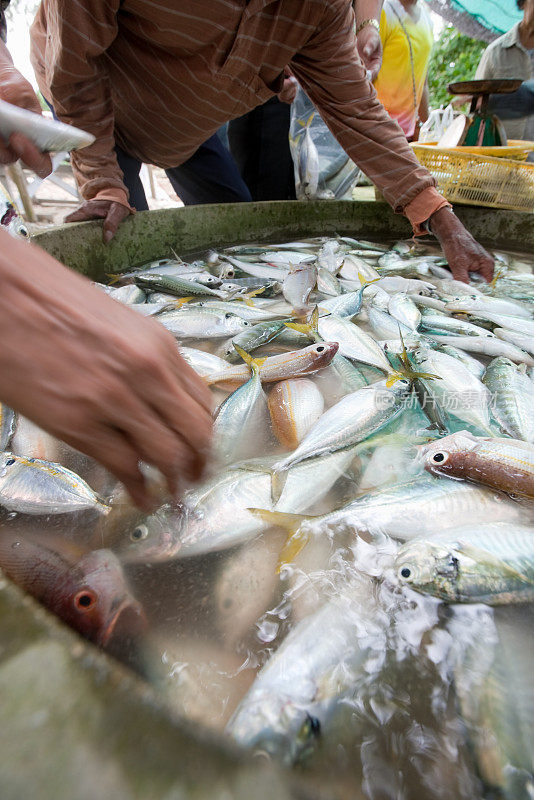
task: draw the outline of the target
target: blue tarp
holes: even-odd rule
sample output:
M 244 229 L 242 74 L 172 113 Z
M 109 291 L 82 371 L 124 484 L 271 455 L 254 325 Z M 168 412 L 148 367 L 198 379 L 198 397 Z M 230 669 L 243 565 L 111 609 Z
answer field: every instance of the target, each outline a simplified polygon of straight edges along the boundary
M 515 0 L 450 0 L 451 6 L 461 12 L 467 13 L 479 22 L 483 27 L 500 35 L 508 30 L 522 18 L 522 12 L 518 10 Z

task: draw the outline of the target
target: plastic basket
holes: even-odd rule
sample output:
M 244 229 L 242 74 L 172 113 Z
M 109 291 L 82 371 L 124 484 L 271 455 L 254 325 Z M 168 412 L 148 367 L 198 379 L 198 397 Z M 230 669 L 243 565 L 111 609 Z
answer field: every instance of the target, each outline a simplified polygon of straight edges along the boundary
M 525 161 L 530 153 L 534 150 L 534 142 L 525 140 L 508 140 L 507 146 L 496 146 L 492 147 L 488 146 L 463 146 L 444 148 L 438 148 L 437 142 L 417 142 L 417 146 L 433 147 L 442 150 L 440 151 L 468 153 L 476 155 L 504 158 L 516 160 Z
M 450 202 L 463 204 L 530 212 L 534 212 L 534 164 L 500 158 L 465 153 L 414 143 L 412 147 L 419 162 L 429 170 L 436 180 L 438 188 Z

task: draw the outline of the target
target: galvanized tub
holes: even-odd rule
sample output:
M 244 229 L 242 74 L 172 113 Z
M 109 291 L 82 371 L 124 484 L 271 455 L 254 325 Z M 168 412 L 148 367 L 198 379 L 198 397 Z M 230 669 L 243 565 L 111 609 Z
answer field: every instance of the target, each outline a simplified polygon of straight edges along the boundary
M 118 800 L 170 800 L 248 798 L 334 797 L 327 791 L 317 792 L 303 774 L 288 774 L 239 754 L 225 741 L 171 715 L 155 693 L 126 669 L 85 642 L 4 578 L 0 580 L 0 753 L 0 797 L 4 800 L 26 798 L 83 800 L 97 797 Z M 100 223 L 61 227 L 35 236 L 34 241 L 66 264 L 95 279 L 176 251 L 182 254 L 238 242 L 280 240 L 333 233 L 359 235 L 369 239 L 409 236 L 409 224 L 380 203 L 281 202 L 194 207 L 141 213 L 126 221 L 109 247 L 102 244 Z M 470 231 L 482 241 L 494 246 L 534 252 L 534 215 L 465 208 L 459 214 Z

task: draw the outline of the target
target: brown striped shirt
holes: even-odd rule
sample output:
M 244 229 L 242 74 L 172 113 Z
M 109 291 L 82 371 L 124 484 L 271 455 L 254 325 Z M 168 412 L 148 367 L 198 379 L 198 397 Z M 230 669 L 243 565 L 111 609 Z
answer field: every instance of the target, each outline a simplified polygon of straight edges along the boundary
M 59 118 L 95 134 L 96 143 L 72 155 L 74 171 L 84 199 L 105 198 L 127 203 L 127 194 L 113 150 L 115 141 L 132 156 L 164 168 L 178 166 L 226 121 L 239 116 L 267 100 L 281 89 L 285 66 L 289 66 L 345 150 L 382 191 L 395 210 L 406 213 L 416 228 L 446 201 L 435 191 L 433 178 L 417 162 L 398 124 L 392 121 L 378 101 L 357 52 L 351 0 L 139 0 L 42 0 L 32 30 L 32 59 L 41 91 L 53 104 Z

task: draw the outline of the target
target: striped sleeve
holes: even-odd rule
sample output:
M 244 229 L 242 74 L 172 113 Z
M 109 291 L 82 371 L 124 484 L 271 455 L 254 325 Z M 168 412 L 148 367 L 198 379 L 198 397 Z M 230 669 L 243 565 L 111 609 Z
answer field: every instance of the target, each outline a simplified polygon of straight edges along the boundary
M 84 0 L 49 0 L 48 13 L 56 22 L 49 26 L 46 44 L 46 81 L 57 116 L 63 121 L 76 126 L 93 134 L 97 139 L 92 145 L 72 154 L 73 170 L 84 201 L 95 198 L 113 200 L 128 206 L 128 195 L 114 151 L 114 117 L 109 80 L 101 57 L 117 35 L 117 14 L 121 0 L 92 0 L 91 4 Z
M 366 78 L 366 72 L 357 52 L 352 7 L 344 0 L 330 0 L 325 6 L 323 20 L 316 32 L 291 62 L 293 72 L 319 111 L 328 127 L 351 158 L 379 188 L 396 212 L 406 214 L 417 232 L 420 224 L 446 202 L 435 188 L 435 181 L 425 168 L 418 163 L 399 125 L 391 119 L 377 98 L 375 90 Z

